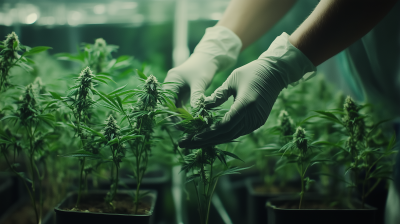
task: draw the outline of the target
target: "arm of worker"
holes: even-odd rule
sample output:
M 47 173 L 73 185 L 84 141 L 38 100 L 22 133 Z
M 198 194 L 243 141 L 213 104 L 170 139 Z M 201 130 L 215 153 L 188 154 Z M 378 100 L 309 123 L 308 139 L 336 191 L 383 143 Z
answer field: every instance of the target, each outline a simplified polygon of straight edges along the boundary
M 210 84 L 216 72 L 226 69 L 234 65 L 241 50 L 245 48 L 270 29 L 291 7 L 296 0 L 232 0 L 225 12 L 222 19 L 213 27 L 207 29 L 205 34 L 188 60 L 181 65 L 169 71 L 164 81 L 168 84 L 163 87 L 176 93 L 178 97 L 175 103 L 177 107 L 181 107 L 181 102 L 186 103 L 185 100 L 190 99 L 192 107 L 199 97 L 203 94 Z
M 387 14 L 397 1 L 391 0 L 386 1 L 372 0 L 322 0 L 311 14 L 290 37 L 285 33 L 275 39 L 268 49 L 256 60 L 233 71 L 226 81 L 211 96 L 206 97 L 205 101 L 208 107 L 219 106 L 231 96 L 235 98 L 234 103 L 221 121 L 195 136 L 188 136 L 180 140 L 180 147 L 187 148 L 197 148 L 224 143 L 243 135 L 250 133 L 264 124 L 279 93 L 290 84 L 298 81 L 306 74 L 315 73 L 316 66 L 347 47 L 367 33 Z

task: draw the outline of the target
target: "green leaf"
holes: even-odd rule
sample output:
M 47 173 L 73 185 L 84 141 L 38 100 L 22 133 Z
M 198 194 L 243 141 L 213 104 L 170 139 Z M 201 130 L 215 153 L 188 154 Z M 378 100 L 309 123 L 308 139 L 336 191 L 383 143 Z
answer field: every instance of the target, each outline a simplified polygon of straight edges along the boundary
M 92 159 L 102 159 L 102 156 L 99 154 L 94 154 L 90 152 L 83 150 L 79 150 L 74 152 L 62 155 L 58 155 L 58 156 L 63 157 L 67 157 L 82 158 L 84 157 Z
M 339 124 L 343 125 L 343 124 L 333 113 L 325 111 L 313 111 L 315 112 L 324 115 L 319 117 L 329 120 L 330 120 Z
M 236 155 L 232 153 L 227 151 L 223 151 L 223 153 L 227 156 L 237 159 L 243 162 L 245 162 L 241 159 Z
M 107 140 L 103 134 L 92 129 L 88 127 L 84 126 L 79 126 L 82 128 L 88 131 L 89 131 L 94 134 L 98 136 L 105 141 L 107 141 Z
M 216 178 L 224 175 L 236 174 L 240 174 L 239 171 L 245 170 L 251 168 L 252 166 L 248 167 L 243 167 L 245 168 L 236 167 L 232 167 L 224 171 L 222 171 L 212 178 Z
M 107 94 L 111 96 L 120 92 L 127 86 L 127 84 L 123 86 L 118 88 L 113 91 Z
M 108 106 L 119 112 L 123 113 L 123 112 L 119 110 L 119 106 L 116 103 L 111 97 L 106 97 L 108 96 L 103 93 L 103 94 L 99 91 L 95 89 L 92 89 L 92 91 L 96 93 L 107 105 L 108 103 Z
M 200 177 L 200 174 L 194 174 L 186 178 L 185 184 L 189 183 L 195 180 L 195 179 Z
M 177 110 L 180 114 L 180 116 L 186 120 L 192 120 L 194 119 L 192 115 L 186 110 L 183 108 L 177 108 Z
M 30 50 L 23 53 L 22 56 L 26 56 L 35 54 L 48 50 L 53 48 L 51 47 L 43 46 L 39 46 L 37 47 L 31 48 Z
M 16 116 L 8 115 L 9 116 L 4 116 L 0 121 L 11 119 L 20 119 Z
M 116 84 L 117 84 L 114 80 L 109 77 L 101 75 L 96 75 L 96 77 L 94 79 L 98 80 L 99 79 L 107 80 L 115 83 Z
M 49 91 L 51 95 L 52 95 L 54 99 L 61 100 L 63 100 L 60 95 L 54 92 L 50 91 Z
M 141 71 L 137 69 L 136 68 L 136 72 L 140 78 L 147 80 L 148 77 Z
M 125 136 L 121 138 L 120 142 L 122 143 L 126 141 L 138 138 L 140 138 L 144 139 L 146 137 L 143 135 L 127 135 L 129 136 Z

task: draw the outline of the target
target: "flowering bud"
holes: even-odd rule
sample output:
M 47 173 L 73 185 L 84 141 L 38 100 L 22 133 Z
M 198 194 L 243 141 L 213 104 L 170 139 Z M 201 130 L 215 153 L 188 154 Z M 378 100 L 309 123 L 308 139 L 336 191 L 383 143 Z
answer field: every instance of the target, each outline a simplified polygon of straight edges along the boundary
M 297 147 L 301 152 L 303 154 L 305 154 L 307 151 L 307 145 L 306 132 L 302 127 L 298 127 L 293 135 L 293 140 L 295 143 Z
M 77 80 L 80 84 L 81 88 L 92 88 L 93 86 L 92 78 L 96 77 L 92 74 L 92 72 L 89 67 L 86 67 L 86 68 L 82 70 Z
M 13 32 L 11 33 L 6 36 L 6 40 L 4 41 L 4 45 L 8 48 L 16 50 L 20 50 L 20 43 L 18 37 L 15 33 L 16 32 Z M 15 48 L 14 49 L 14 45 L 15 41 L 17 44 Z
M 293 122 L 288 113 L 286 110 L 281 110 L 281 111 L 278 117 L 278 126 L 279 126 L 281 130 L 281 134 L 284 136 L 292 135 L 293 133 Z
M 99 38 L 95 40 L 95 42 L 94 46 L 97 48 L 101 48 L 106 46 L 106 42 L 103 38 Z
M 104 129 L 103 130 L 104 134 L 108 140 L 110 140 L 118 136 L 119 136 L 120 131 L 120 127 L 118 126 L 117 122 L 111 114 L 106 121 L 105 123 L 106 125 Z

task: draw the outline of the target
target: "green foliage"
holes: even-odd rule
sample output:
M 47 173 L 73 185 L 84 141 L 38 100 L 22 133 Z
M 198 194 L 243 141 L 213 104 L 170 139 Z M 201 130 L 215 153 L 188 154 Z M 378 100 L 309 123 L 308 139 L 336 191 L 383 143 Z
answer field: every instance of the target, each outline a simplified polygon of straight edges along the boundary
M 43 46 L 31 48 L 27 46 L 22 45 L 19 40 L 18 36 L 13 32 L 6 36 L 6 40 L 2 41 L 0 47 L 2 49 L 0 53 L 0 92 L 2 92 L 9 88 L 13 86 L 9 81 L 10 75 L 10 70 L 14 67 L 21 67 L 29 72 L 34 69 L 29 65 L 35 63 L 30 59 L 25 57 L 31 55 L 32 55 L 52 48 Z M 22 56 L 18 54 L 22 52 Z
M 186 183 L 192 182 L 196 191 L 198 204 L 198 208 L 200 216 L 200 222 L 206 224 L 209 220 L 209 214 L 211 199 L 219 178 L 224 175 L 235 174 L 239 174 L 239 171 L 249 168 L 228 167 L 228 163 L 227 162 L 229 158 L 241 160 L 238 156 L 230 152 L 221 150 L 213 146 L 202 148 L 201 149 L 193 150 L 187 155 L 182 158 L 183 162 L 181 172 L 183 171 L 188 174 Z M 184 133 L 191 135 L 197 134 L 217 121 L 216 111 L 213 111 L 206 109 L 205 101 L 202 95 L 196 103 L 196 107 L 192 109 L 192 112 L 190 113 L 183 109 L 178 110 L 184 119 L 184 120 L 178 124 L 185 128 Z M 223 169 L 218 172 L 217 160 L 223 165 Z

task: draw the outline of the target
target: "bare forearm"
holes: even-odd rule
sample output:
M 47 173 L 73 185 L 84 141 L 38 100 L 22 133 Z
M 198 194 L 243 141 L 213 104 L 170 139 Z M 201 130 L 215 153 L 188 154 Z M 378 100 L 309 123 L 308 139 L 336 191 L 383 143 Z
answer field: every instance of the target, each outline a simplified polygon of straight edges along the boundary
M 310 60 L 316 66 L 343 50 L 370 31 L 389 11 L 396 4 L 397 0 L 321 0 L 315 9 L 311 14 L 290 37 L 289 40 L 292 44 L 303 52 Z
M 294 4 L 297 0 L 232 0 L 229 5 L 222 18 L 215 26 L 225 26 L 234 32 L 241 40 L 243 44 L 242 50 L 244 49 L 259 38 L 279 21 Z

